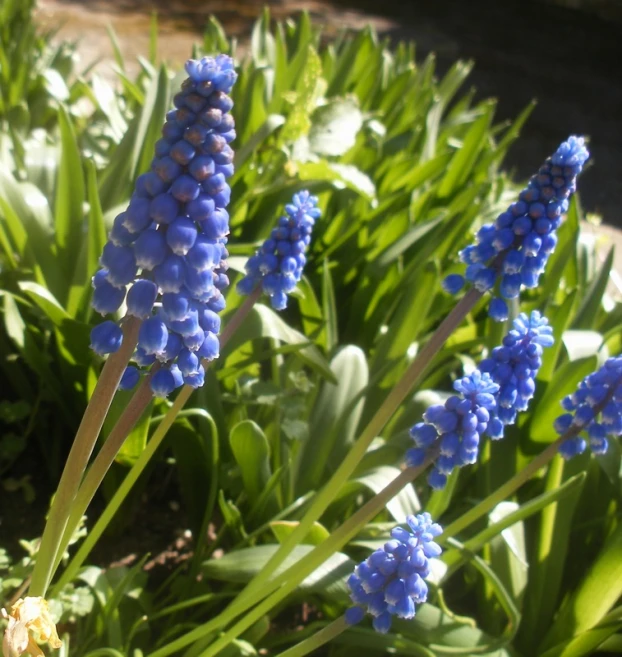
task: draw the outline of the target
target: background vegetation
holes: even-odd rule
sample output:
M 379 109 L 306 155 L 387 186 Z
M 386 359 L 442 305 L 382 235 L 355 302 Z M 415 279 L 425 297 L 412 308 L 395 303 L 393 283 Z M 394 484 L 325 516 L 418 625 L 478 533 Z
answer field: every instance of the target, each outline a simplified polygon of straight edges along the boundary
M 495 103 L 463 90 L 472 64 L 460 61 L 438 79 L 433 57 L 418 62 L 413 44 L 388 45 L 368 29 L 325 44 L 307 16 L 274 26 L 266 13 L 254 28 L 248 54 L 241 58 L 235 91 L 236 172 L 232 182 L 230 264 L 234 273 L 269 232 L 282 206 L 296 190 L 307 188 L 319 196 L 323 215 L 315 230 L 305 279 L 288 311 L 281 315 L 260 304 L 227 348 L 116 516 L 102 545 L 122 529 L 131 532 L 141 492 L 150 491 L 155 473 L 181 495 L 183 521 L 192 534 L 191 549 L 163 582 L 142 570 L 146 557 L 127 567 L 88 566 L 56 596 L 72 655 L 150 652 L 212 616 L 263 565 L 328 477 L 428 336 L 455 303 L 439 289 L 442 276 L 458 270 L 457 253 L 480 223 L 490 221 L 511 202 L 517 188 L 500 167 L 531 109 L 528 105 L 510 125 L 495 123 Z M 128 201 L 136 177 L 147 169 L 172 95 L 185 75 L 158 62 L 157 26 L 137 77 L 128 75 L 122 53 L 117 51 L 117 83 L 111 85 L 92 72 L 74 70 L 70 43 L 52 47 L 49 35 L 35 35 L 30 4 L 13 0 L 0 6 L 0 460 L 0 478 L 7 497 L 23 499 L 43 513 L 101 364 L 88 348 L 90 326 L 97 321 L 90 308 L 90 282 L 111 220 Z M 558 460 L 485 518 L 463 530 L 438 564 L 435 593 L 413 621 L 396 623 L 393 632 L 382 636 L 365 627 L 352 628 L 329 647 L 330 654 L 458 654 L 575 656 L 622 650 L 622 571 L 620 447 L 613 443 L 607 456 Z M 613 254 L 598 266 L 592 245 L 580 237 L 581 208 L 576 200 L 560 232 L 560 243 L 540 288 L 522 296 L 521 310 L 542 309 L 555 328 L 556 345 L 547 352 L 531 409 L 501 443 L 486 447 L 479 464 L 454 475 L 445 491 L 433 494 L 423 482 L 406 488 L 350 544 L 311 576 L 284 603 L 229 646 L 227 655 L 256 655 L 261 648 L 276 652 L 340 614 L 347 604 L 345 576 L 405 515 L 425 509 L 445 526 L 492 492 L 556 437 L 551 425 L 559 410 L 558 400 L 607 357 L 622 352 L 622 306 L 606 295 Z M 409 441 L 408 430 L 429 403 L 447 396 L 453 379 L 498 342 L 505 329 L 490 324 L 479 306 L 439 353 L 417 390 L 373 444 L 354 476 L 306 539 L 313 546 L 395 476 Z M 36 542 L 13 542 L 35 538 L 39 524 L 22 536 L 3 536 L 11 550 L 0 549 L 0 607 L 16 594 L 36 555 Z M 103 505 L 146 447 L 152 421 L 167 409 L 166 402 L 157 401 L 135 429 L 104 484 Z M 238 53 L 213 18 L 194 54 Z M 227 294 L 227 315 L 241 303 L 233 285 Z M 119 392 L 111 416 L 120 412 L 127 398 Z M 189 647 L 187 656 L 200 655 L 201 641 Z M 292 558 L 302 558 L 311 547 L 302 544 Z M 162 495 L 151 506 L 169 506 Z

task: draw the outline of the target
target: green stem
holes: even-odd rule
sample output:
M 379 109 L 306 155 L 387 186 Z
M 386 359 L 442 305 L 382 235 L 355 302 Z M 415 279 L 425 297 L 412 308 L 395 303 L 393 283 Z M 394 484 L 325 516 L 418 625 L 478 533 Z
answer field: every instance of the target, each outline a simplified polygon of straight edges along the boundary
M 153 397 L 150 386 L 151 376 L 160 367 L 158 362 L 151 369 L 148 376 L 144 377 L 140 385 L 111 431 L 92 464 L 89 468 L 76 495 L 56 559 L 54 570 L 56 570 L 69 543 L 87 508 L 122 446 L 138 421 L 148 407 Z
M 194 390 L 191 386 L 185 385 L 155 431 L 142 454 L 136 462 L 96 523 L 89 533 L 53 589 L 55 596 L 68 583 L 72 580 L 118 510 L 127 495 L 143 471 Z M 146 397 L 141 385 L 119 419 L 113 431 L 119 426 L 118 439 L 122 443 L 122 430 L 129 433 L 142 413 L 138 413 L 143 404 L 143 412 L 150 401 L 145 402 Z M 261 294 L 261 287 L 246 298 L 233 315 L 222 332 L 220 338 L 220 346 L 224 346 L 242 324 Z M 103 457 L 89 484 L 89 488 L 83 492 L 83 500 L 96 491 L 89 490 L 95 484 L 96 478 L 105 475 L 104 467 L 105 462 Z M 140 395 L 143 400 L 142 404 L 134 400 Z M 209 367 L 209 361 L 202 361 L 205 368 Z M 78 523 L 82 516 L 82 511 L 79 516 L 75 513 Z
M 294 548 L 300 543 L 308 533 L 314 522 L 318 520 L 333 500 L 336 494 L 347 481 L 365 454 L 371 442 L 375 439 L 409 393 L 416 382 L 423 374 L 432 360 L 455 329 L 463 320 L 483 294 L 475 289 L 471 289 L 450 312 L 418 354 L 399 381 L 387 396 L 376 413 L 328 482 L 320 491 L 303 517 L 295 531 L 290 534 L 266 564 L 239 596 L 243 598 L 251 593 L 261 589 Z
M 302 657 L 327 643 L 347 629 L 348 627 L 345 621 L 345 617 L 343 615 L 306 639 L 276 656 L 279 657 Z
M 144 450 L 119 487 L 94 526 L 89 532 L 75 555 L 52 590 L 52 596 L 57 595 L 77 574 L 84 561 L 99 539 L 114 516 L 162 442 L 168 430 L 175 420 L 177 415 L 194 390 L 190 387 L 184 386 L 175 400 L 162 422 L 156 429 Z
M 423 465 L 416 468 L 409 468 L 404 471 L 366 504 L 362 507 L 334 532 L 300 561 L 296 563 L 269 584 L 269 588 L 274 591 L 267 599 L 249 611 L 227 632 L 200 654 L 200 657 L 211 657 L 216 654 L 294 591 L 305 578 L 324 563 L 327 558 L 353 538 L 363 526 L 379 513 L 394 496 L 408 483 L 417 477 L 429 464 L 436 454 L 431 454 Z M 263 595 L 268 590 L 266 586 Z M 156 652 L 150 656 L 155 657 Z
M 201 639 L 235 619 L 239 615 L 247 612 L 241 621 L 202 654 L 202 657 L 215 654 L 222 648 L 288 595 L 311 573 L 320 566 L 327 558 L 346 544 L 357 534 L 362 527 L 382 511 L 386 505 L 404 487 L 424 471 L 437 455 L 434 450 L 420 467 L 406 469 L 358 510 L 324 541 L 317 546 L 301 560 L 297 562 L 259 590 L 248 595 L 243 599 L 237 598 L 218 616 L 174 641 L 151 653 L 148 657 L 165 657 Z M 248 610 L 270 594 L 270 597 L 252 610 Z
M 443 533 L 439 539 L 440 543 L 447 538 L 454 536 L 490 511 L 496 505 L 511 495 L 535 474 L 539 470 L 549 463 L 558 453 L 560 446 L 566 441 L 579 435 L 590 423 L 585 424 L 574 424 L 562 435 L 537 456 L 522 470 L 491 494 L 448 526 L 444 528 Z M 598 416 L 611 400 L 616 389 L 622 380 L 618 380 L 616 384 L 612 385 L 609 392 L 604 399 L 593 408 L 594 417 Z
M 137 343 L 140 320 L 130 316 L 123 323 L 123 341 L 119 350 L 115 353 L 110 355 L 106 361 L 81 421 L 65 465 L 50 511 L 43 534 L 29 589 L 29 596 L 45 596 L 48 587 L 53 575 L 60 544 L 81 479 L 102 427 L 105 418 L 124 371 Z
M 456 535 L 461 531 L 485 515 L 499 503 L 509 497 L 542 468 L 550 462 L 558 452 L 560 446 L 568 437 L 564 435 L 550 445 L 530 462 L 527 466 L 504 484 L 468 511 L 463 514 L 452 523 L 445 527 L 439 541 L 443 542 L 447 539 Z

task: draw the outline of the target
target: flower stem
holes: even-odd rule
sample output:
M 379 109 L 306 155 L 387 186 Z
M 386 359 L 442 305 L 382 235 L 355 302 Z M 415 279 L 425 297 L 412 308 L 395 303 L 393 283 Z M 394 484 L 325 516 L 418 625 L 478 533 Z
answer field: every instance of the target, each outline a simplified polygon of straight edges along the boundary
M 402 488 L 425 470 L 436 454 L 431 454 L 421 466 L 406 469 L 345 522 L 325 540 L 299 561 L 262 588 L 261 596 L 264 597 L 267 592 L 273 591 L 269 597 L 248 612 L 228 631 L 201 653 L 199 657 L 213 657 L 232 641 L 290 594 L 304 579 L 323 564 L 325 560 L 357 534 L 361 527 L 375 517 Z M 149 657 L 157 657 L 155 652 Z
M 345 621 L 345 617 L 342 616 L 337 619 L 309 637 L 276 656 L 279 657 L 302 657 L 327 643 L 347 629 L 348 627 Z
M 301 520 L 298 526 L 279 547 L 275 553 L 261 570 L 242 592 L 241 597 L 261 589 L 275 571 L 299 543 L 304 539 L 314 522 L 318 520 L 335 497 L 337 493 L 347 481 L 365 454 L 371 442 L 375 439 L 406 397 L 416 382 L 422 375 L 432 360 L 455 329 L 463 320 L 481 297 L 482 293 L 473 288 L 456 305 L 443 321 L 388 395 L 365 429 L 328 482 L 320 491 Z
M 511 495 L 535 474 L 539 470 L 549 463 L 558 453 L 560 447 L 565 441 L 575 437 L 587 428 L 588 424 L 573 424 L 566 432 L 548 446 L 544 451 L 539 454 L 523 469 L 470 510 L 463 514 L 451 524 L 444 528 L 443 533 L 439 538 L 439 543 L 454 536 L 490 511 L 496 505 Z M 612 386 L 611 390 L 605 398 L 593 408 L 594 416 L 598 415 L 612 398 L 616 386 Z
M 81 546 L 63 573 L 53 590 L 54 596 L 76 576 L 82 564 L 103 533 L 162 442 L 168 430 L 175 420 L 177 415 L 194 390 L 189 386 L 184 386 L 173 404 L 147 444 L 145 448 L 119 487 L 92 529 L 90 530 Z
M 52 578 L 59 548 L 75 497 L 87 464 L 124 371 L 137 343 L 140 320 L 130 316 L 123 323 L 123 339 L 120 349 L 115 353 L 110 355 L 106 361 L 81 421 L 70 451 L 48 516 L 32 576 L 29 592 L 30 596 L 44 596 Z
M 180 391 L 173 404 L 156 429 L 143 452 L 134 465 L 98 520 L 65 570 L 52 591 L 56 594 L 68 583 L 72 580 L 118 510 L 124 500 L 154 454 L 194 390 L 191 386 L 185 385 Z M 70 537 L 124 441 L 148 405 L 152 395 L 146 378 L 134 395 L 113 429 L 101 452 L 103 452 L 112 437 L 113 441 L 100 459 L 99 454 L 78 492 L 80 503 L 72 517 L 72 521 L 75 525 L 69 532 L 69 526 L 63 538 Z M 236 311 L 221 333 L 220 340 L 221 348 L 228 342 L 247 317 L 261 294 L 261 287 L 246 298 Z M 202 361 L 205 368 L 209 367 L 209 361 Z
M 55 562 L 54 569 L 56 570 L 76 528 L 122 446 L 138 421 L 148 407 L 153 397 L 150 385 L 151 376 L 160 367 L 158 362 L 151 369 L 148 375 L 144 377 L 128 405 L 114 426 L 92 464 L 89 468 L 76 495 Z

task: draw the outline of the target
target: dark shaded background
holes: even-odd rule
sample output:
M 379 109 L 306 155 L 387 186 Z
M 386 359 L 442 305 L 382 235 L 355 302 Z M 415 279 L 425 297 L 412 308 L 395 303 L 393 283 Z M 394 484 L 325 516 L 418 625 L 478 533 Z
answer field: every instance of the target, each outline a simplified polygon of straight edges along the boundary
M 516 168 L 518 178 L 527 178 L 540 161 L 571 133 L 589 136 L 593 167 L 581 178 L 580 187 L 583 204 L 590 211 L 602 213 L 607 223 L 622 227 L 622 22 L 616 21 L 618 3 L 609 3 L 610 12 L 601 4 L 600 11 L 611 18 L 605 19 L 596 14 L 535 1 L 497 0 L 417 0 L 373 2 L 369 0 L 336 0 L 338 4 L 356 5 L 372 12 L 381 12 L 397 19 L 403 27 L 389 32 L 394 40 L 414 38 L 422 55 L 432 51 L 436 52 L 440 70 L 445 70 L 458 58 L 474 58 L 476 66 L 468 80 L 477 87 L 479 96 L 493 96 L 499 99 L 498 118 L 513 118 L 532 97 L 538 100 L 538 105 L 523 129 L 521 136 L 509 153 L 507 164 Z

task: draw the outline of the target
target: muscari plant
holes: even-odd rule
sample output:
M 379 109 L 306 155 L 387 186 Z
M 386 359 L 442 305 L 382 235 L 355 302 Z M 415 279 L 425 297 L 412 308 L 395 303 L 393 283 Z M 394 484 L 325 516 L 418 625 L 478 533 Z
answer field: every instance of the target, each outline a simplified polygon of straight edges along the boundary
M 423 471 L 431 462 L 436 464 L 430 482 L 438 487 L 445 483 L 444 479 L 454 468 L 476 460 L 479 441 L 487 432 L 495 440 L 503 435 L 503 427 L 516 421 L 516 412 L 525 409 L 534 392 L 533 383 L 539 367 L 543 346 L 551 346 L 552 340 L 546 320 L 536 313 L 516 318 L 513 328 L 503 341 L 503 345 L 492 350 L 491 357 L 482 361 L 479 368 L 456 382 L 456 390 L 461 396 L 451 397 L 442 407 L 432 406 L 424 415 L 425 432 L 418 424 L 411 433 L 417 444 L 417 453 L 408 455 L 408 468 L 393 482 L 361 508 L 328 538 L 306 555 L 304 560 L 275 576 L 275 572 L 291 552 L 303 542 L 306 535 L 334 498 L 340 484 L 346 481 L 365 453 L 371 442 L 394 413 L 442 344 L 481 297 L 483 292 L 493 288 L 498 276 L 503 275 L 501 294 L 508 293 L 505 277 L 520 273 L 520 266 L 514 261 L 520 257 L 512 254 L 526 248 L 526 258 L 536 258 L 542 246 L 537 243 L 538 235 L 551 235 L 557 227 L 559 213 L 552 217 L 547 231 L 536 229 L 537 222 L 543 215 L 531 216 L 528 208 L 520 207 L 515 216 L 522 220 L 517 223 L 512 242 L 507 236 L 508 221 L 500 216 L 496 225 L 480 231 L 477 238 L 497 232 L 503 233 L 499 241 L 479 240 L 478 244 L 491 245 L 494 251 L 482 249 L 475 264 L 468 259 L 469 269 L 465 278 L 473 280 L 475 289 L 467 294 L 430 338 L 359 438 L 342 464 L 315 498 L 295 529 L 266 563 L 253 582 L 222 612 L 207 623 L 156 650 L 153 654 L 163 655 L 172 653 L 201 639 L 203 654 L 216 654 L 293 591 L 303 578 L 323 563 L 325 559 L 357 533 L 364 524 L 378 513 L 397 491 Z M 92 342 L 99 352 L 112 353 L 100 378 L 103 383 L 98 396 L 97 389 L 92 398 L 98 402 L 100 415 L 87 411 L 85 418 L 94 423 L 87 432 L 97 433 L 96 423 L 101 421 L 102 400 L 112 397 L 118 383 L 127 386 L 140 375 L 137 370 L 125 369 L 128 360 L 133 354 L 144 373 L 136 395 L 128 405 L 80 486 L 79 476 L 64 489 L 62 480 L 51 514 L 44 537 L 30 592 L 35 597 L 44 595 L 50 580 L 76 524 L 128 431 L 153 393 L 169 394 L 174 386 L 185 385 L 149 443 L 153 450 L 162 439 L 196 384 L 202 382 L 192 378 L 198 371 L 198 364 L 193 363 L 193 369 L 184 374 L 178 361 L 182 348 L 195 357 L 209 333 L 216 335 L 208 327 L 215 327 L 215 323 L 200 325 L 199 312 L 213 309 L 205 307 L 213 296 L 219 297 L 220 289 L 215 283 L 215 277 L 225 273 L 222 260 L 211 259 L 211 265 L 203 270 L 193 266 L 189 254 L 200 234 L 204 236 L 206 218 L 194 218 L 190 212 L 191 195 L 196 191 L 197 178 L 190 173 L 191 158 L 174 171 L 183 181 L 184 193 L 189 185 L 188 175 L 193 178 L 192 191 L 177 197 L 172 190 L 177 178 L 166 180 L 154 160 L 152 175 L 147 176 L 159 189 L 146 187 L 144 178 L 137 182 L 135 193 L 137 199 L 147 199 L 149 224 L 138 212 L 138 222 L 143 228 L 132 231 L 124 223 L 127 215 L 116 221 L 110 236 L 110 245 L 132 249 L 135 265 L 131 258 L 113 254 L 129 254 L 129 250 L 106 249 L 113 257 L 104 256 L 101 261 L 105 269 L 94 277 L 95 294 L 101 289 L 105 290 L 94 297 L 96 310 L 109 312 L 117 309 L 116 300 L 126 295 L 126 286 L 131 285 L 127 300 L 127 316 L 120 327 L 114 322 L 101 324 L 94 329 Z M 304 654 L 332 638 L 336 638 L 347 626 L 362 620 L 362 611 L 368 611 L 374 618 L 374 626 L 381 631 L 389 630 L 391 616 L 410 620 L 415 613 L 415 605 L 425 601 L 427 588 L 421 581 L 428 571 L 427 558 L 440 554 L 432 540 L 441 532 L 439 526 L 431 523 L 430 517 L 408 517 L 408 529 L 394 529 L 390 540 L 358 566 L 353 577 L 349 581 L 351 599 L 355 606 L 345 616 L 289 650 L 287 654 Z M 288 260 L 292 255 L 292 246 L 297 250 L 293 255 L 300 256 L 308 244 L 308 239 L 300 244 L 297 233 L 301 219 L 307 230 L 301 237 L 308 237 L 309 229 L 317 218 L 313 200 L 304 194 L 295 197 L 292 205 L 286 208 L 287 215 L 247 266 L 247 274 L 240 286 L 240 291 L 250 294 L 248 300 L 229 321 L 221 337 L 221 344 L 232 336 L 263 290 L 270 296 L 274 308 L 285 306 L 283 295 L 293 290 L 292 279 L 297 283 L 304 260 L 298 257 Z M 510 494 L 553 456 L 559 445 L 573 440 L 599 413 L 603 413 L 601 425 L 612 435 L 619 433 L 619 389 L 620 383 L 619 370 L 614 359 L 607 367 L 608 375 L 595 376 L 593 385 L 600 386 L 598 394 L 593 395 L 589 420 L 587 410 L 579 413 L 579 419 L 569 424 L 566 420 L 556 423 L 556 429 L 562 428 L 562 437 L 506 484 L 501 498 L 498 492 L 473 509 L 480 516 L 485 514 L 494 504 Z M 584 162 L 569 161 L 566 175 L 570 178 L 567 185 L 551 187 L 558 190 L 545 201 L 557 204 L 561 207 L 574 189 L 574 180 Z M 130 247 L 147 231 L 161 234 L 156 240 L 161 244 L 166 243 L 164 249 L 154 250 L 154 260 L 162 259 L 161 263 L 149 260 L 149 249 L 139 264 L 135 247 Z M 215 61 L 209 60 L 201 64 L 188 66 L 192 82 L 185 87 L 189 96 L 196 90 L 191 87 L 210 81 L 208 72 L 204 80 L 200 79 L 202 70 L 218 71 Z M 172 255 L 183 259 L 182 274 L 171 284 L 170 275 L 162 277 L 155 269 L 168 258 L 179 263 Z M 579 159 L 586 156 L 582 141 L 571 139 L 561 147 L 553 158 L 572 158 L 580 151 Z M 85 436 L 84 430 L 75 440 L 77 458 L 70 456 L 66 473 L 74 466 L 80 456 L 83 460 L 76 471 L 81 474 L 91 451 L 79 443 Z M 164 302 L 165 294 L 175 295 L 174 300 L 185 302 L 183 319 L 173 319 L 167 312 Z M 195 272 L 210 271 L 206 278 L 211 278 L 211 287 L 203 280 L 203 288 L 195 295 L 189 286 L 194 287 Z M 224 635 L 208 644 L 203 640 L 216 630 L 226 627 L 238 617 L 242 617 Z M 166 348 L 171 335 L 177 335 L 183 345 L 177 353 Z M 206 189 L 201 185 L 196 198 L 204 193 L 212 197 L 214 206 L 209 217 L 220 209 L 213 197 L 213 188 Z M 192 332 L 184 330 L 188 335 L 176 330 L 181 327 L 173 322 L 182 322 L 194 317 L 196 312 L 197 322 L 189 321 Z M 182 143 L 178 150 L 189 148 L 183 142 L 193 144 L 170 128 L 171 140 Z M 460 519 L 446 528 L 445 535 L 449 538 L 459 531 Z M 159 371 L 170 373 L 166 386 L 157 386 Z M 175 211 L 164 217 L 159 212 L 161 204 L 175 206 Z M 175 224 L 180 230 L 172 230 L 173 235 L 183 233 L 183 245 L 173 238 L 169 239 L 169 232 Z M 543 267 L 542 257 L 527 276 L 537 275 Z M 199 156 L 212 157 L 208 147 L 201 143 Z M 171 197 L 155 204 L 152 217 L 151 205 L 161 193 Z M 84 554 L 66 570 L 75 574 Z M 551 240 L 547 240 L 542 256 L 551 252 Z M 216 235 L 213 241 L 226 239 L 226 229 L 221 229 L 222 234 Z M 531 280 L 522 280 L 514 285 L 530 287 Z M 578 396 L 573 403 L 577 405 L 588 398 Z M 207 102 L 215 89 L 208 88 L 206 92 Z M 175 112 L 167 122 L 176 122 L 178 116 Z M 157 327 L 154 331 L 142 329 L 146 320 L 148 328 Z M 161 283 L 166 287 L 172 284 L 176 289 L 164 290 Z M 500 318 L 502 313 L 492 312 L 494 319 Z M 214 136 L 214 127 L 210 126 L 207 132 Z M 76 472 L 75 468 L 68 478 L 63 477 L 67 482 Z M 525 236 L 536 233 L 535 237 L 525 240 Z M 507 257 L 512 264 L 509 270 L 506 265 Z M 602 429 L 592 429 L 596 437 Z M 20 620 L 14 616 L 13 628 Z M 514 289 L 508 297 L 517 297 Z M 183 359 L 194 361 L 190 356 L 184 355 Z M 176 112 L 189 108 L 178 106 Z M 494 299 L 490 306 L 500 306 Z M 470 514 L 469 522 L 474 521 L 474 514 Z M 136 228 L 136 224 L 129 223 L 130 228 Z M 290 245 L 278 244 L 288 240 Z M 540 180 L 540 185 L 546 187 L 546 183 Z M 125 234 L 120 228 L 124 228 L 130 235 Z M 226 195 L 218 201 L 224 203 Z M 137 278 L 139 265 L 142 270 Z M 526 222 L 532 222 L 528 230 Z M 194 243 L 190 244 L 195 231 Z M 208 175 L 217 175 L 215 170 Z M 139 294 L 144 289 L 146 295 Z

